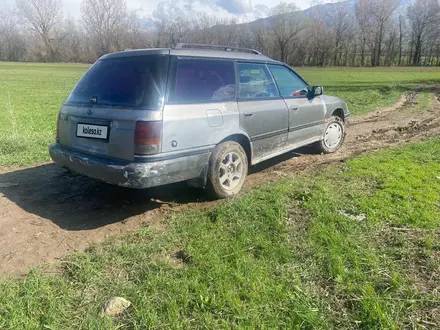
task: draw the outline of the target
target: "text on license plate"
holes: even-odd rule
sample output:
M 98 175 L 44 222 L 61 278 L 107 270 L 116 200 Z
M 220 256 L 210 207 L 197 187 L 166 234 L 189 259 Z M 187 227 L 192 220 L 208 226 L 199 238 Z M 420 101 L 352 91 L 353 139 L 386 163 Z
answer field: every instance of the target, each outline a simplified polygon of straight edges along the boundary
M 83 124 L 78 124 L 77 127 L 77 136 L 79 137 L 83 137 L 99 139 L 107 139 L 108 133 L 108 127 L 106 126 L 97 125 Z

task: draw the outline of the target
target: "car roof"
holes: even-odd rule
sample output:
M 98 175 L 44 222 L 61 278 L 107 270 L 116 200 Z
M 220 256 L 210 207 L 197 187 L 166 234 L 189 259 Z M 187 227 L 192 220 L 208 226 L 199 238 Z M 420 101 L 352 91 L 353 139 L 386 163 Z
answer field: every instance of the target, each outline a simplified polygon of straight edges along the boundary
M 100 58 L 103 59 L 138 56 L 153 55 L 168 55 L 183 56 L 198 57 L 231 59 L 268 62 L 279 63 L 281 62 L 272 59 L 264 55 L 239 51 L 233 51 L 204 49 L 188 48 L 154 48 L 150 49 L 146 49 L 126 50 L 119 52 L 107 54 Z

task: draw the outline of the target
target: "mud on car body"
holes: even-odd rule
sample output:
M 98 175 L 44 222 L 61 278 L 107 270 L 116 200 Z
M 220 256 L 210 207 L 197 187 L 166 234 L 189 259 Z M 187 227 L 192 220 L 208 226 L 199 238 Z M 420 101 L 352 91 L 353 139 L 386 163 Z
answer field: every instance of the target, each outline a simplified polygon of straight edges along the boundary
M 172 49 L 155 49 L 124 51 L 103 56 L 92 66 L 76 85 L 59 112 L 56 143 L 49 147 L 50 156 L 57 163 L 81 174 L 113 184 L 133 188 L 146 188 L 187 180 L 196 185 L 203 186 L 214 198 L 222 198 L 238 193 L 243 184 L 250 166 L 305 145 L 314 144 L 320 152 L 328 153 L 337 151 L 344 141 L 345 127 L 350 114 L 344 101 L 334 97 L 322 95 L 323 87 L 310 86 L 289 66 L 269 58 L 254 50 L 222 46 L 182 44 Z

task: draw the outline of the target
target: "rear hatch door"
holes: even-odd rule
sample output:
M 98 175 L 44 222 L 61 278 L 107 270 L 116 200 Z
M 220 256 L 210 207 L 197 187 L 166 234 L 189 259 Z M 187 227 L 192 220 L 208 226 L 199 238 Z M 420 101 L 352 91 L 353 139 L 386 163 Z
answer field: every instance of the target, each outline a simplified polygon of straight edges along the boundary
M 95 63 L 77 84 L 63 106 L 60 112 L 59 129 L 59 143 L 66 146 L 91 154 L 106 156 L 113 158 L 128 160 L 134 160 L 134 135 L 137 121 L 162 121 L 162 113 L 169 61 L 169 55 L 150 55 L 115 57 L 101 59 Z

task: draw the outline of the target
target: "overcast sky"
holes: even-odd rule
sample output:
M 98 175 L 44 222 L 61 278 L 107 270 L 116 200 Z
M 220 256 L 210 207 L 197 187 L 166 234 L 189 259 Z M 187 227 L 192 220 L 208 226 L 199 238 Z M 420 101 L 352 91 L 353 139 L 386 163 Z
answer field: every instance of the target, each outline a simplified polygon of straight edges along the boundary
M 279 4 L 282 0 L 126 0 L 129 11 L 137 11 L 139 16 L 156 17 L 161 17 L 165 16 L 170 17 L 186 16 L 189 17 L 193 16 L 195 12 L 200 12 L 202 11 L 219 16 L 225 17 L 233 15 L 248 21 L 264 16 L 266 16 L 268 8 Z M 62 0 L 64 8 L 64 12 L 65 16 L 70 16 L 74 18 L 80 18 L 80 7 L 82 0 Z M 302 9 L 310 7 L 312 0 L 298 0 L 294 3 Z M 16 0 L 0 0 L 0 4 L 14 4 Z M 323 2 L 330 2 L 324 0 Z

